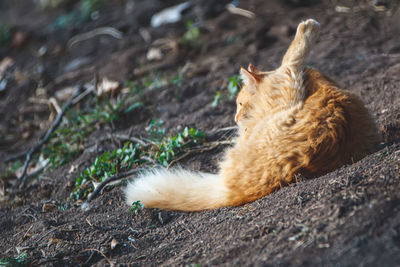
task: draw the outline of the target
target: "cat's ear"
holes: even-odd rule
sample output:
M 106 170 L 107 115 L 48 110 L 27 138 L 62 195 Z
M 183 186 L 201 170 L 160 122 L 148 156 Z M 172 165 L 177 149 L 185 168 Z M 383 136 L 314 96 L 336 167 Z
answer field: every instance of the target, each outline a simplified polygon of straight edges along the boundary
M 260 73 L 261 72 L 263 72 L 257 68 L 252 64 L 250 63 L 248 66 L 247 70 L 251 73 L 256 74 L 256 75 Z
M 249 92 L 250 93 L 254 94 L 256 91 L 257 86 L 260 81 L 260 77 L 258 76 L 254 73 L 248 71 L 242 67 L 241 66 L 240 72 L 241 78 L 245 87 Z

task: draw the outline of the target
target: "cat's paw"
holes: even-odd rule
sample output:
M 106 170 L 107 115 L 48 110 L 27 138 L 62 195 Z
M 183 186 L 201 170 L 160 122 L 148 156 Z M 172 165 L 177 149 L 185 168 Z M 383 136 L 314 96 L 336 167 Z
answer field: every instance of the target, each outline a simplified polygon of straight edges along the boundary
M 308 20 L 301 22 L 298 26 L 297 30 L 297 34 L 304 35 L 304 37 L 309 38 L 311 38 L 319 31 L 320 25 L 316 20 L 312 19 L 308 19 Z

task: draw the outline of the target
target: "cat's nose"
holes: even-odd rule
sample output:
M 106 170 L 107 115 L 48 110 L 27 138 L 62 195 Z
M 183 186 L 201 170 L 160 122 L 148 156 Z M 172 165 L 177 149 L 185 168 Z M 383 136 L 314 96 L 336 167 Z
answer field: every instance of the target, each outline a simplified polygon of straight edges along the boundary
M 238 112 L 235 116 L 235 123 L 238 124 L 239 117 L 239 113 Z

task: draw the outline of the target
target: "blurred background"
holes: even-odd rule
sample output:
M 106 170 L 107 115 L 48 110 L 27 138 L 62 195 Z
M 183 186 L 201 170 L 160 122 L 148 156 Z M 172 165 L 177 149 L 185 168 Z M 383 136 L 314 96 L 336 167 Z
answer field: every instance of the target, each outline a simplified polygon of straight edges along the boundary
M 0 247 L 9 257 L 19 255 L 10 245 L 18 247 L 18 242 L 32 248 L 27 255 L 31 259 L 46 259 L 37 244 L 43 244 L 46 255 L 53 255 L 59 248 L 44 237 L 14 239 L 15 232 L 29 233 L 30 226 L 38 235 L 49 228 L 54 217 L 62 216 L 64 222 L 72 226 L 76 220 L 83 232 L 88 226 L 80 214 L 79 206 L 102 180 L 115 174 L 139 167 L 168 166 L 177 162 L 188 169 L 214 172 L 234 131 L 235 97 L 240 89 L 239 68 L 253 62 L 259 69 L 270 70 L 278 67 L 300 21 L 313 18 L 321 23 L 321 31 L 307 63 L 331 77 L 343 87 L 361 96 L 367 107 L 376 119 L 383 136 L 382 150 L 354 168 L 346 166 L 333 176 L 341 182 L 330 183 L 316 179 L 319 188 L 331 188 L 319 213 L 327 212 L 332 224 L 308 240 L 316 215 L 292 199 L 314 199 L 292 187 L 279 196 L 285 200 L 274 205 L 262 200 L 254 204 L 271 211 L 279 222 L 272 221 L 273 228 L 264 231 L 278 233 L 277 243 L 267 235 L 258 237 L 258 231 L 244 233 L 246 226 L 240 230 L 202 228 L 204 221 L 210 222 L 215 219 L 212 213 L 197 214 L 194 233 L 203 233 L 193 244 L 184 242 L 192 234 L 183 235 L 180 250 L 187 248 L 188 256 L 172 256 L 166 251 L 172 241 L 158 237 L 150 238 L 145 244 L 158 240 L 159 250 L 144 246 L 145 258 L 131 246 L 122 247 L 115 255 L 126 262 L 151 263 L 153 259 L 173 265 L 200 261 L 213 265 L 228 262 L 235 264 L 258 259 L 260 250 L 273 263 L 282 263 L 277 255 L 298 259 L 301 264 L 310 260 L 299 251 L 309 245 L 314 252 L 329 245 L 327 235 L 338 246 L 320 259 L 320 263 L 342 254 L 343 263 L 357 265 L 364 260 L 375 263 L 398 254 L 399 227 L 394 223 L 388 228 L 380 221 L 379 209 L 367 209 L 368 199 L 385 202 L 383 195 L 398 192 L 398 184 L 364 184 L 365 191 L 372 192 L 368 197 L 358 198 L 360 189 L 340 186 L 347 183 L 340 180 L 363 175 L 375 182 L 384 181 L 379 177 L 394 177 L 393 170 L 398 170 L 397 152 L 400 135 L 400 0 L 234 0 L 186 0 L 0 0 L 0 216 L 11 220 L 1 224 L 3 231 Z M 120 229 L 104 215 L 108 212 L 140 229 L 142 222 L 148 220 L 162 226 L 164 215 L 149 210 L 139 222 L 133 222 L 121 205 L 107 211 L 107 205 L 115 199 L 122 203 L 120 188 L 103 195 L 94 216 L 101 224 Z M 91 235 L 90 228 L 82 235 L 82 239 L 72 244 L 60 256 L 68 259 L 62 264 L 91 264 L 92 257 L 80 251 L 81 247 L 98 247 L 100 241 Z M 233 234 L 252 237 L 221 247 L 215 236 Z M 33 215 L 51 222 L 38 225 L 35 219 L 14 219 L 30 210 L 31 205 L 43 213 Z M 367 243 L 375 233 L 371 224 L 389 235 L 390 242 Z M 59 117 L 59 123 L 26 164 L 27 151 L 42 140 Z M 298 243 L 290 242 L 282 222 L 300 237 L 312 243 Z M 210 240 L 210 245 L 200 257 L 193 252 L 201 240 Z M 254 207 L 246 224 L 257 224 L 263 214 Z M 137 235 L 168 236 L 160 226 Z M 240 210 L 227 210 L 214 213 L 228 219 L 234 212 L 241 223 Z M 347 250 L 341 249 L 351 243 L 347 238 L 361 241 Z M 352 214 L 361 207 L 369 211 L 357 217 Z M 296 226 L 295 222 L 310 223 L 310 229 Z M 186 155 L 189 150 L 203 145 L 198 153 Z M 343 217 L 352 222 L 348 227 L 341 224 Z M 247 256 L 239 260 L 234 253 L 239 251 Z M 365 226 L 359 235 L 353 230 L 361 225 Z M 394 245 L 383 252 L 383 243 Z M 398 211 L 386 219 L 392 223 Z M 364 250 L 369 251 L 372 258 L 364 258 Z M 288 209 L 293 216 L 286 217 Z M 122 228 L 118 234 L 125 237 Z M 398 202 L 391 202 L 390 209 Z M 95 261 L 102 259 L 99 253 Z M 84 259 L 74 257 L 82 254 Z

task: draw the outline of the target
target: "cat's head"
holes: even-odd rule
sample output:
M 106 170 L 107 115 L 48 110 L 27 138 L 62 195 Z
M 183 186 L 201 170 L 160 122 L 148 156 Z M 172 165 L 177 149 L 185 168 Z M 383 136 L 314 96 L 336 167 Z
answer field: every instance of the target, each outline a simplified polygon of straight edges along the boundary
M 258 70 L 254 65 L 250 64 L 247 69 L 241 68 L 240 73 L 242 81 L 242 88 L 238 95 L 236 99 L 237 111 L 236 109 L 235 121 L 238 125 L 242 118 L 246 117 L 247 113 L 251 107 L 251 97 L 255 94 L 257 87 L 259 83 L 262 78 L 262 71 Z

